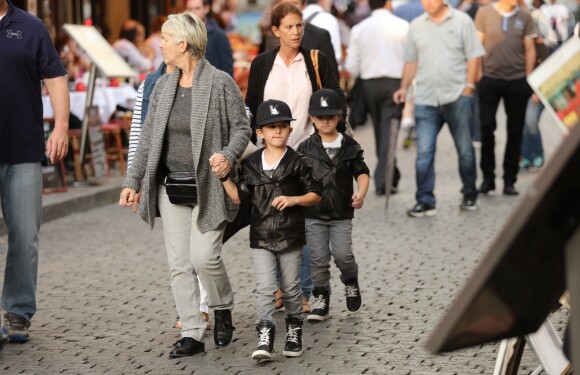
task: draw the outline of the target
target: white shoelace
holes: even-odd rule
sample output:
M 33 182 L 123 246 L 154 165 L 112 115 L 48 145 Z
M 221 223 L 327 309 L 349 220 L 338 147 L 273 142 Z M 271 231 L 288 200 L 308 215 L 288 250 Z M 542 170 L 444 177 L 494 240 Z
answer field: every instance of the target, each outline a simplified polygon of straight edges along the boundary
M 345 288 L 346 293 L 346 297 L 357 297 L 358 288 L 354 285 L 346 285 Z
M 270 339 L 269 335 L 271 328 L 262 328 L 259 335 L 259 342 L 258 346 L 267 345 L 271 344 L 270 343 Z
M 315 296 L 315 300 L 313 304 L 312 310 L 319 309 L 325 309 L 327 304 L 327 302 L 323 295 L 318 295 L 320 296 Z
M 287 343 L 289 341 L 298 344 L 298 331 L 301 330 L 301 327 L 295 326 L 297 327 L 294 327 L 290 325 L 288 328 L 288 331 L 286 337 L 286 339 Z

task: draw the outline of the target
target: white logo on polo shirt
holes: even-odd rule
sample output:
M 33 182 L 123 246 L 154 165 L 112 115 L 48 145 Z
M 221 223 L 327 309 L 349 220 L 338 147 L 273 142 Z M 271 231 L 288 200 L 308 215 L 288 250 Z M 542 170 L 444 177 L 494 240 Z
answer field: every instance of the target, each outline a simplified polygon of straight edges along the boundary
M 22 39 L 22 31 L 18 30 L 14 31 L 10 29 L 8 30 L 7 31 L 7 37 L 9 38 L 16 37 L 16 39 Z
M 277 108 L 277 105 L 270 105 L 270 111 L 271 115 L 279 115 L 279 112 Z
M 322 96 L 320 100 L 321 104 L 320 102 L 321 107 L 328 107 L 327 98 L 326 98 Z

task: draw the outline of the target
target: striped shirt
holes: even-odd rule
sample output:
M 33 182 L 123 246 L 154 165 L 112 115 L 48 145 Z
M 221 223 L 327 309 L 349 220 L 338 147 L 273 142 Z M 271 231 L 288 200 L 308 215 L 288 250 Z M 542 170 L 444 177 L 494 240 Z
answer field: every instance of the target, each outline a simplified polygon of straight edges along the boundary
M 132 161 L 136 151 L 139 141 L 142 126 L 141 123 L 142 108 L 144 85 L 143 81 L 138 88 L 136 101 L 134 106 L 130 132 L 128 153 L 127 162 L 127 171 L 131 167 Z

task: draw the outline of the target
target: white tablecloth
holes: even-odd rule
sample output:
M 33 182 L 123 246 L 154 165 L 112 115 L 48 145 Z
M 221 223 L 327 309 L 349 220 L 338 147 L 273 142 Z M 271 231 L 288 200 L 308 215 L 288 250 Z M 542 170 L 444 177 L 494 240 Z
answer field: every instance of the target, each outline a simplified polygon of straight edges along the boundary
M 107 124 L 112 114 L 115 112 L 117 104 L 132 110 L 137 94 L 136 90 L 131 86 L 126 85 L 118 87 L 99 87 L 95 88 L 95 92 L 93 98 L 93 104 L 98 106 L 102 122 Z M 70 93 L 70 112 L 82 120 L 84 116 L 86 97 L 86 92 L 75 91 Z M 55 117 L 49 96 L 43 96 L 43 114 L 44 118 L 50 118 Z

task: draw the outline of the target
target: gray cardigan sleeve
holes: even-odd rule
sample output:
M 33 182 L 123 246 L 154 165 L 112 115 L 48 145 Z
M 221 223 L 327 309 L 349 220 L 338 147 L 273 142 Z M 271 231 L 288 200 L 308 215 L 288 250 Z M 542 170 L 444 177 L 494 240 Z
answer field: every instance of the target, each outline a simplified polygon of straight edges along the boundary
M 242 95 L 236 84 L 232 79 L 228 77 L 225 87 L 225 95 L 227 115 L 229 124 L 229 144 L 220 151 L 228 160 L 231 166 L 235 167 L 237 161 L 241 156 L 248 145 L 251 134 L 251 130 L 248 117 L 246 113 L 246 109 Z

